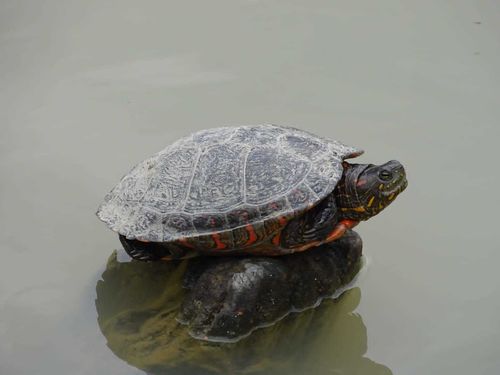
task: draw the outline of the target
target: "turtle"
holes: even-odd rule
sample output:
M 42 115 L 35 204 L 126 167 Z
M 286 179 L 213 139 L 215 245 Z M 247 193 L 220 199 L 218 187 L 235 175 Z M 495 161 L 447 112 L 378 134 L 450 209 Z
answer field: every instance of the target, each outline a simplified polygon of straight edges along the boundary
M 349 229 L 379 213 L 392 202 L 407 186 L 405 169 L 399 161 L 392 160 L 380 165 L 350 163 L 345 160 L 362 155 L 363 150 L 329 138 L 321 137 L 297 128 L 270 124 L 205 129 L 179 139 L 156 154 L 133 167 L 105 197 L 97 212 L 97 216 L 117 233 L 126 251 L 132 258 L 145 261 L 179 259 L 200 255 L 250 255 L 275 256 L 304 251 L 338 239 Z

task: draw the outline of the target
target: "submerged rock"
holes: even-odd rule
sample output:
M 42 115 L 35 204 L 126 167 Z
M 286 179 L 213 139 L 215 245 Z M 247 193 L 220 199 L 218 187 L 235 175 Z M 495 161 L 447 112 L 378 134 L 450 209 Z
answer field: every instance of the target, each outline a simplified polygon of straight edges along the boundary
M 354 277 L 359 267 L 361 244 L 358 234 L 352 233 L 342 241 L 325 248 L 285 257 L 273 258 L 202 258 L 179 262 L 118 262 L 115 252 L 110 258 L 103 274 L 96 287 L 97 296 L 96 303 L 99 327 L 106 338 L 108 347 L 119 357 L 128 363 L 150 374 L 249 374 L 330 373 L 333 368 L 341 373 L 374 374 L 390 374 L 390 370 L 364 357 L 366 349 L 366 330 L 359 315 L 351 313 L 359 302 L 359 289 L 350 290 L 339 300 L 328 299 L 317 308 L 298 313 L 293 313 L 265 328 L 259 329 L 236 342 L 213 342 L 192 338 L 194 332 L 200 335 L 210 333 L 226 339 L 229 326 L 235 337 L 250 331 L 259 325 L 274 321 L 291 310 L 314 305 L 323 297 L 329 296 Z M 185 318 L 187 325 L 178 321 Z

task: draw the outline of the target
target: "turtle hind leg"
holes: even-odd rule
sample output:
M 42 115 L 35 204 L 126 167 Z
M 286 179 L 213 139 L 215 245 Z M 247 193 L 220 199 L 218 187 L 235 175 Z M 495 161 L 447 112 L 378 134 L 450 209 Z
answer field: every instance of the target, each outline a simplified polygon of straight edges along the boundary
M 136 240 L 128 240 L 125 236 L 119 235 L 119 239 L 128 255 L 135 260 L 146 261 L 151 261 L 160 260 L 162 256 L 155 251 L 157 246 L 153 243 L 149 243 L 143 242 Z
M 167 260 L 182 259 L 190 256 L 189 252 L 179 246 L 172 244 L 149 242 L 144 242 L 137 240 L 130 240 L 119 234 L 119 239 L 128 255 L 135 260 L 144 261 L 152 261 Z

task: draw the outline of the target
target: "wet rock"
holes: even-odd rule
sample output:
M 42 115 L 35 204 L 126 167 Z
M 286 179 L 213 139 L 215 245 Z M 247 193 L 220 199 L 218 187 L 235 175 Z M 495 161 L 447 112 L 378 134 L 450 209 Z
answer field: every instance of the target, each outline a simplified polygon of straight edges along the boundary
M 339 240 L 307 252 L 271 258 L 267 257 L 248 257 L 215 258 L 208 261 L 204 258 L 193 260 L 186 271 L 184 284 L 191 291 L 185 296 L 178 319 L 189 326 L 189 332 L 193 337 L 218 341 L 235 341 L 248 334 L 255 329 L 275 322 L 291 311 L 301 310 L 315 305 L 324 297 L 331 296 L 354 277 L 358 270 L 362 249 L 361 237 L 352 231 Z
M 205 270 L 192 286 L 191 292 L 187 295 L 182 306 L 179 320 L 188 324 L 190 328 L 190 332 L 194 337 L 226 340 L 230 340 L 241 336 L 266 322 L 271 322 L 284 315 L 290 310 L 290 302 L 291 291 L 288 285 L 287 268 L 283 263 L 274 259 L 260 258 L 221 259 Z

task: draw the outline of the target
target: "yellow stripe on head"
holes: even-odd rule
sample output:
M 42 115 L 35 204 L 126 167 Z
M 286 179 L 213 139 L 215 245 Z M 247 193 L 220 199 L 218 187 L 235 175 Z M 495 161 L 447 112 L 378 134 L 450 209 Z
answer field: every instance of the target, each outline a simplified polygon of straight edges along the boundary
M 367 207 L 371 207 L 372 203 L 373 204 L 375 197 L 376 196 L 372 196 L 369 201 L 367 205 Z

